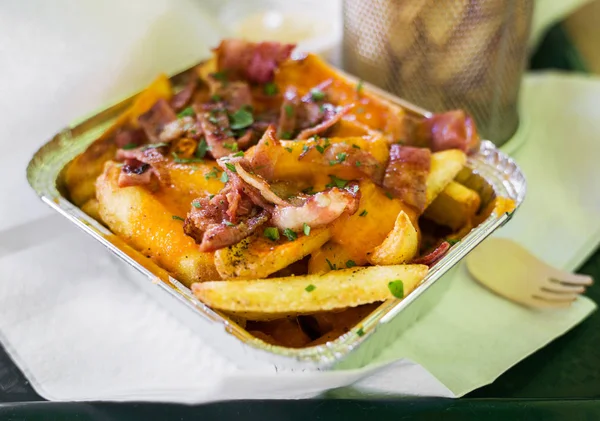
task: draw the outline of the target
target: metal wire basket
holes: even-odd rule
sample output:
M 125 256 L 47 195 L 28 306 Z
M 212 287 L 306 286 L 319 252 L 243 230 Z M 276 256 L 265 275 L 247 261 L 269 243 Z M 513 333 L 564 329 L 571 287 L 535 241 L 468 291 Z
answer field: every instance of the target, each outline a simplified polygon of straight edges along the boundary
M 533 8 L 533 0 L 343 0 L 344 35 L 343 46 L 343 62 L 346 70 L 397 95 L 432 111 L 440 111 L 459 108 L 467 110 L 474 117 L 483 136 L 500 145 L 513 135 L 519 124 L 517 109 L 518 93 L 527 55 L 527 45 Z

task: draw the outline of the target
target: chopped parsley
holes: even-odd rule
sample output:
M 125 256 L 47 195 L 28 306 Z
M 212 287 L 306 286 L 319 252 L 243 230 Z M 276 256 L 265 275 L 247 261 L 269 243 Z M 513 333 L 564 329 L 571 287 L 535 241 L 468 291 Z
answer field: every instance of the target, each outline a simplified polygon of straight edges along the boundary
M 304 189 L 302 192 L 308 195 L 312 195 L 316 193 L 313 186 L 310 186 L 310 187 Z
M 204 138 L 202 138 L 199 143 L 195 152 L 195 156 L 200 159 L 204 158 L 207 152 L 207 151 L 211 150 L 211 147 L 209 146 Z
M 352 143 L 352 147 L 356 149 L 361 149 L 359 145 L 353 144 Z
M 227 75 L 225 71 L 220 71 L 212 74 L 212 76 L 216 79 L 220 81 L 227 81 Z
M 236 173 L 237 171 L 234 165 L 230 163 L 225 163 L 226 168 L 231 171 L 231 172 Z
M 363 81 L 361 80 L 359 80 L 356 86 L 356 91 L 357 93 L 361 93 L 361 92 L 363 88 Z
M 316 288 L 316 286 L 312 284 L 308 284 L 310 285 L 306 286 L 305 291 L 310 292 L 314 291 Z
M 400 145 L 404 145 L 406 143 L 404 139 L 399 139 L 395 142 Z
M 308 224 L 304 223 L 303 224 L 303 232 L 307 237 L 310 234 L 311 228 Z
M 273 241 L 277 241 L 280 237 L 278 229 L 274 227 L 269 227 L 264 229 L 263 236 Z
M 221 101 L 222 97 L 220 96 L 221 95 L 215 94 L 211 96 L 211 100 L 214 102 L 218 102 Z
M 356 161 L 355 164 L 356 167 L 360 167 L 361 166 L 361 162 L 360 161 Z
M 268 82 L 270 83 L 265 84 L 263 90 L 264 93 L 269 96 L 273 96 L 277 94 L 279 90 L 276 84 L 272 82 Z
M 239 151 L 238 150 L 238 146 L 237 142 L 234 142 L 230 143 L 224 142 L 223 144 L 223 148 L 224 147 L 231 150 L 233 152 Z
M 457 239 L 448 239 L 446 240 L 450 245 L 451 246 L 452 246 L 459 242 L 461 240 Z
M 404 296 L 404 291 L 403 282 L 400 280 L 396 280 L 388 283 L 388 287 L 393 296 L 397 298 L 403 298 Z
M 185 221 L 185 219 L 181 217 L 176 215 L 172 215 L 172 219 L 174 220 Z
M 309 151 L 310 147 L 308 145 L 304 145 L 302 149 L 303 153 L 307 153 Z
M 290 147 L 284 147 L 284 149 L 290 153 L 294 152 L 292 151 L 294 150 Z
M 330 179 L 331 179 L 331 183 L 327 184 L 326 187 L 334 187 L 343 188 L 347 185 L 349 181 L 339 178 L 334 175 L 329 175 Z
M 209 197 L 209 199 L 213 199 L 215 195 L 214 194 L 210 194 Z
M 283 230 L 283 235 L 286 236 L 289 241 L 293 241 L 297 239 L 297 234 L 292 230 L 288 228 L 287 228 Z
M 292 117 L 294 114 L 294 109 L 291 104 L 288 104 L 284 105 L 284 110 L 287 117 Z
M 351 268 L 356 266 L 356 263 L 352 260 L 348 260 L 345 264 L 347 268 Z
M 321 89 L 317 88 L 313 88 L 310 92 L 312 100 L 315 101 L 321 101 L 325 99 L 325 94 Z
M 191 107 L 187 107 L 177 114 L 177 118 L 181 118 L 189 116 L 194 116 L 195 114 L 194 109 Z
M 363 327 L 359 328 L 356 332 L 359 337 L 365 336 L 364 335 L 365 333 L 363 328 L 361 328 Z
M 337 268 L 336 264 L 332 264 L 330 260 L 326 258 L 326 261 L 331 271 L 332 270 L 337 270 Z
M 247 127 L 253 124 L 254 120 L 251 112 L 247 110 L 242 108 L 237 111 L 231 115 L 231 129 L 235 130 L 239 130 Z
M 176 163 L 186 164 L 189 163 L 200 163 L 204 161 L 200 158 L 180 158 L 176 152 L 172 152 L 173 160 Z
M 225 172 L 224 171 L 221 175 L 220 180 L 221 182 L 226 183 L 227 183 L 229 179 L 227 173 Z
M 126 150 L 131 150 L 136 148 L 139 146 L 135 143 L 131 142 L 132 143 L 128 143 L 121 148 L 121 149 Z
M 385 196 L 390 199 L 393 199 L 393 195 L 389 192 L 385 192 Z
M 209 172 L 205 174 L 205 179 L 208 180 L 212 178 L 217 178 L 218 174 L 218 170 L 216 167 L 212 167 L 214 168 Z
M 361 217 L 363 217 L 367 215 L 368 213 L 366 209 L 362 211 L 359 215 Z
M 231 156 L 235 157 L 242 157 L 244 156 L 244 152 L 243 151 L 239 151 L 237 152 Z
M 282 132 L 280 137 L 282 138 L 280 139 L 286 139 L 286 140 L 291 138 L 292 136 L 293 135 L 289 132 Z
M 330 160 L 330 165 L 340 164 L 346 160 L 347 154 L 342 152 L 336 155 L 335 160 Z
M 234 226 L 236 225 L 231 222 L 226 220 L 222 222 L 227 226 Z
M 192 204 L 196 209 L 198 209 L 202 208 L 202 206 L 199 202 L 193 201 Z

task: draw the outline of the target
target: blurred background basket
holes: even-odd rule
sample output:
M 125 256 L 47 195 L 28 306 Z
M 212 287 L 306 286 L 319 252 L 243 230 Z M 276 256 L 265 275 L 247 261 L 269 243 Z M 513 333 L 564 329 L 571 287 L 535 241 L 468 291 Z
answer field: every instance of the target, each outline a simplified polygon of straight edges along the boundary
M 517 109 L 518 92 L 527 57 L 530 27 L 534 0 L 343 0 L 343 29 L 344 33 L 342 54 L 344 66 L 346 70 L 399 96 L 432 111 L 439 111 L 461 108 L 473 115 L 483 136 L 500 145 L 510 138 L 517 129 L 519 121 Z

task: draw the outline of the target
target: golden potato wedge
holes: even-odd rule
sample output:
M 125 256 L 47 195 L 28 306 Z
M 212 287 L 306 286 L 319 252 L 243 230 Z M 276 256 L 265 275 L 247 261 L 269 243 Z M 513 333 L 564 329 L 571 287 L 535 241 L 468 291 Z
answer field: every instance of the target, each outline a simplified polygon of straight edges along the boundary
M 439 152 L 433 153 L 431 157 L 431 165 L 429 174 L 427 178 L 426 205 L 430 205 L 436 198 L 456 176 L 466 163 L 466 155 L 463 151 L 456 149 L 452 149 Z
M 137 96 L 133 103 L 116 121 L 111 127 L 96 140 L 81 154 L 72 161 L 67 167 L 64 180 L 72 202 L 77 206 L 81 206 L 89 200 L 95 198 L 95 185 L 96 179 L 102 172 L 106 162 L 114 158 L 116 147 L 113 141 L 113 136 L 118 129 L 124 126 L 138 127 L 137 118 L 142 114 L 149 110 L 156 101 L 162 98 L 169 99 L 172 94 L 170 80 L 164 75 L 160 75 L 155 81 Z
M 352 255 L 343 245 L 330 241 L 328 241 L 319 249 L 311 254 L 308 265 L 308 274 L 323 273 L 339 269 L 356 266 L 362 266 L 368 262 L 364 257 Z
M 99 212 L 102 219 L 109 228 L 131 246 L 143 254 L 149 257 L 183 283 L 189 286 L 194 282 L 221 279 L 213 264 L 213 253 L 200 252 L 193 239 L 184 234 L 182 226 L 183 222 L 173 218 L 173 213 L 151 193 L 143 187 L 136 186 L 123 188 L 119 188 L 117 182 L 120 169 L 114 162 L 110 161 L 106 164 L 105 172 L 97 179 L 97 197 L 99 204 Z
M 312 229 L 309 236 L 299 234 L 297 239 L 291 242 L 284 238 L 276 242 L 264 237 L 262 230 L 234 245 L 215 251 L 215 267 L 223 279 L 234 278 L 247 279 L 262 278 L 276 272 L 301 259 L 321 247 L 332 236 L 327 228 Z
M 410 261 L 417 254 L 419 247 L 419 234 L 417 230 L 406 213 L 401 211 L 396 219 L 394 227 L 379 246 L 375 247 L 371 253 L 367 255 L 369 262 L 374 265 L 398 265 Z
M 454 231 L 459 229 L 465 225 L 470 220 L 471 220 L 478 210 L 481 202 L 479 195 L 474 191 L 456 182 L 452 181 L 446 187 L 437 197 L 425 211 L 424 216 L 438 224 L 448 226 Z
M 424 265 L 399 265 L 389 266 L 358 267 L 320 274 L 268 279 L 209 282 L 192 284 L 192 289 L 197 298 L 213 308 L 240 315 L 253 320 L 263 320 L 292 315 L 307 314 L 362 305 L 384 300 L 404 297 L 412 291 L 427 274 L 428 267 Z

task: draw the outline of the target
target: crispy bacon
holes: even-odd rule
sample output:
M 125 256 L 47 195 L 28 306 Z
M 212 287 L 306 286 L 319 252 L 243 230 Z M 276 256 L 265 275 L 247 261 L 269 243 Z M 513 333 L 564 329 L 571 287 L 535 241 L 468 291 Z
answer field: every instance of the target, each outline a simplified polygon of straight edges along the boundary
M 160 99 L 154 104 L 150 110 L 140 116 L 138 119 L 139 124 L 145 132 L 150 142 L 155 143 L 160 142 L 160 135 L 165 125 L 177 119 L 177 116 L 174 111 L 164 99 Z
M 438 261 L 447 253 L 450 248 L 450 243 L 444 240 L 438 247 L 428 254 L 419 258 L 413 260 L 412 263 L 415 264 L 422 264 L 426 265 L 430 267 L 434 265 Z
M 184 136 L 196 139 L 200 138 L 202 134 L 202 129 L 200 125 L 193 117 L 185 116 L 169 123 L 164 126 L 159 136 L 160 142 L 171 142 Z
M 138 185 L 147 184 L 151 181 L 150 173 L 156 175 L 161 184 L 166 185 L 170 184 L 170 175 L 165 165 L 167 161 L 160 151 L 163 148 L 157 148 L 145 146 L 140 148 L 129 150 L 118 149 L 115 159 L 118 161 L 125 161 L 121 174 L 124 174 L 123 179 L 119 178 L 119 186 L 123 187 L 125 184 L 134 182 Z M 127 176 L 131 173 L 136 172 L 127 170 L 127 162 L 135 161 L 145 165 L 144 170 L 148 172 L 148 175 L 143 177 L 134 177 L 137 181 L 131 181 Z M 123 186 L 121 182 L 123 180 Z
M 322 133 L 334 125 L 345 115 L 354 107 L 354 104 L 349 104 L 337 109 L 335 112 L 327 113 L 324 117 L 323 121 L 315 126 L 307 129 L 302 130 L 296 139 L 303 140 Z
M 173 96 L 170 102 L 171 107 L 178 112 L 182 110 L 189 105 L 194 95 L 196 89 L 198 85 L 198 81 L 196 76 L 192 74 L 192 77 L 183 89 L 174 95 Z
M 308 197 L 301 206 L 295 206 L 291 205 L 283 206 L 276 206 L 272 213 L 271 223 L 276 226 L 282 229 L 290 229 L 298 231 L 303 229 L 304 223 L 313 228 L 324 226 L 332 222 L 338 218 L 345 212 L 349 214 L 355 213 L 358 208 L 360 197 L 360 193 L 357 188 L 355 193 L 335 187 Z
M 430 170 L 431 160 L 431 150 L 424 148 L 419 148 L 395 144 L 390 147 L 390 161 L 385 171 L 385 175 L 383 181 L 383 186 L 391 192 L 396 197 L 400 199 L 405 203 L 413 207 L 422 212 L 426 204 L 426 181 Z
M 151 173 L 149 165 L 139 161 L 136 159 L 126 159 L 119 175 L 118 182 L 118 187 L 125 187 L 147 185 L 151 183 Z
M 480 140 L 473 119 L 460 109 L 439 114 L 435 114 L 430 118 L 424 120 L 417 126 L 416 131 L 417 137 L 434 152 L 450 149 L 459 149 L 465 152 L 470 153 L 477 151 L 479 146 Z
M 291 44 L 283 44 L 275 42 L 268 42 L 254 43 L 242 40 L 230 39 L 222 41 L 216 51 L 218 58 L 218 66 L 220 70 L 227 70 L 238 75 L 243 78 L 255 83 L 266 83 L 272 81 L 275 69 L 284 61 L 288 59 L 295 45 Z
M 252 105 L 252 96 L 249 84 L 243 81 L 236 81 L 228 82 L 224 80 L 216 78 L 214 74 L 208 76 L 207 82 L 208 82 L 210 93 L 213 100 L 224 102 L 229 111 L 233 112 L 243 107 Z
M 278 136 L 290 138 L 296 129 L 298 112 L 300 105 L 300 100 L 296 88 L 290 87 L 284 92 L 282 104 L 280 108 L 280 114 L 278 126 Z
M 273 176 L 277 155 L 278 148 L 277 147 L 280 143 L 276 136 L 275 130 L 273 126 L 269 126 L 258 143 L 254 148 L 254 152 L 249 160 L 250 162 L 250 167 L 253 168 L 254 172 L 268 181 L 271 181 Z
M 226 109 L 220 104 L 216 104 L 211 107 L 203 107 L 199 105 L 194 105 L 194 109 L 205 137 L 206 141 L 210 148 L 210 154 L 216 159 L 226 156 L 231 154 L 231 149 L 227 149 L 224 145 L 232 145 L 236 142 L 230 127 Z

